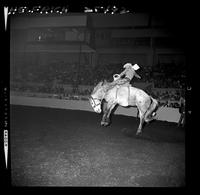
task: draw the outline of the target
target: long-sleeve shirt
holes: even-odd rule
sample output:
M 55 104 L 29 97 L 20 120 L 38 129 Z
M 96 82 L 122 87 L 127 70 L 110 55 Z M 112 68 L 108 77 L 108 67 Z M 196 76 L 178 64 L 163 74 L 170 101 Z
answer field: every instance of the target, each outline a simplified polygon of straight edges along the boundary
M 126 68 L 121 74 L 120 72 L 120 76 L 121 78 L 124 74 L 126 76 L 124 77 L 130 78 L 128 79 L 132 80 L 134 76 L 138 78 L 141 78 L 135 71 L 133 68 Z

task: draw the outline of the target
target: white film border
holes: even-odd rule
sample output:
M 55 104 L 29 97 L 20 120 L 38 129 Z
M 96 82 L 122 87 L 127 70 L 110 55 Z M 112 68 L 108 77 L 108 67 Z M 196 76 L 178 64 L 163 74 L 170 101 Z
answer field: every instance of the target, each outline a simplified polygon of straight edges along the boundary
M 5 158 L 6 168 L 7 168 L 8 154 L 8 130 L 4 130 L 4 152 Z
M 5 27 L 5 32 L 7 29 L 7 25 L 8 11 L 8 7 L 4 7 L 4 13 Z

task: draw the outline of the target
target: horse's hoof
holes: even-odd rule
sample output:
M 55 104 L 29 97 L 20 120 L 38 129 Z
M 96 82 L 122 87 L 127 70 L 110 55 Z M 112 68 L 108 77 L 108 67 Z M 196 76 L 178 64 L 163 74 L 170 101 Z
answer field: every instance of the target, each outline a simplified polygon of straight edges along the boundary
M 105 124 L 105 122 L 101 122 L 101 126 L 104 126 Z
M 107 122 L 101 122 L 101 126 L 106 126 L 110 123 Z
M 137 131 L 136 134 L 136 135 L 140 135 L 141 133 L 141 131 Z
M 109 122 L 104 122 L 104 126 L 108 126 L 109 124 Z

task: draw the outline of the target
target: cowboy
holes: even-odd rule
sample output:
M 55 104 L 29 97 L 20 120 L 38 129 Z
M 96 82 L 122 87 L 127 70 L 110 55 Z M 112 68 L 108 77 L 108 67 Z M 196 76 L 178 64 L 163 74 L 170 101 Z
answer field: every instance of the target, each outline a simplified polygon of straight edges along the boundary
M 142 78 L 135 72 L 135 71 L 139 69 L 140 68 L 137 64 L 133 65 L 131 63 L 127 63 L 122 67 L 126 69 L 117 76 L 120 78 L 115 79 L 115 77 L 113 82 L 109 84 L 109 89 L 115 86 L 116 85 L 122 85 L 127 83 L 128 84 L 130 83 L 134 76 L 140 79 Z M 121 77 L 125 76 L 124 77 L 124 78 Z

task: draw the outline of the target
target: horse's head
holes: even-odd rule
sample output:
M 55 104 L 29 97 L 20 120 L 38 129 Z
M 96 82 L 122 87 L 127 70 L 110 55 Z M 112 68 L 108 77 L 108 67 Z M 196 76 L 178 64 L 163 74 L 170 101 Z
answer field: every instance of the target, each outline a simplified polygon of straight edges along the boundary
M 100 113 L 101 113 L 102 109 L 101 110 L 101 105 L 103 98 L 105 94 L 104 89 L 103 91 L 103 87 L 104 81 L 103 83 L 102 81 L 98 83 L 95 87 L 92 93 L 89 98 L 90 105 L 91 105 L 95 112 Z

